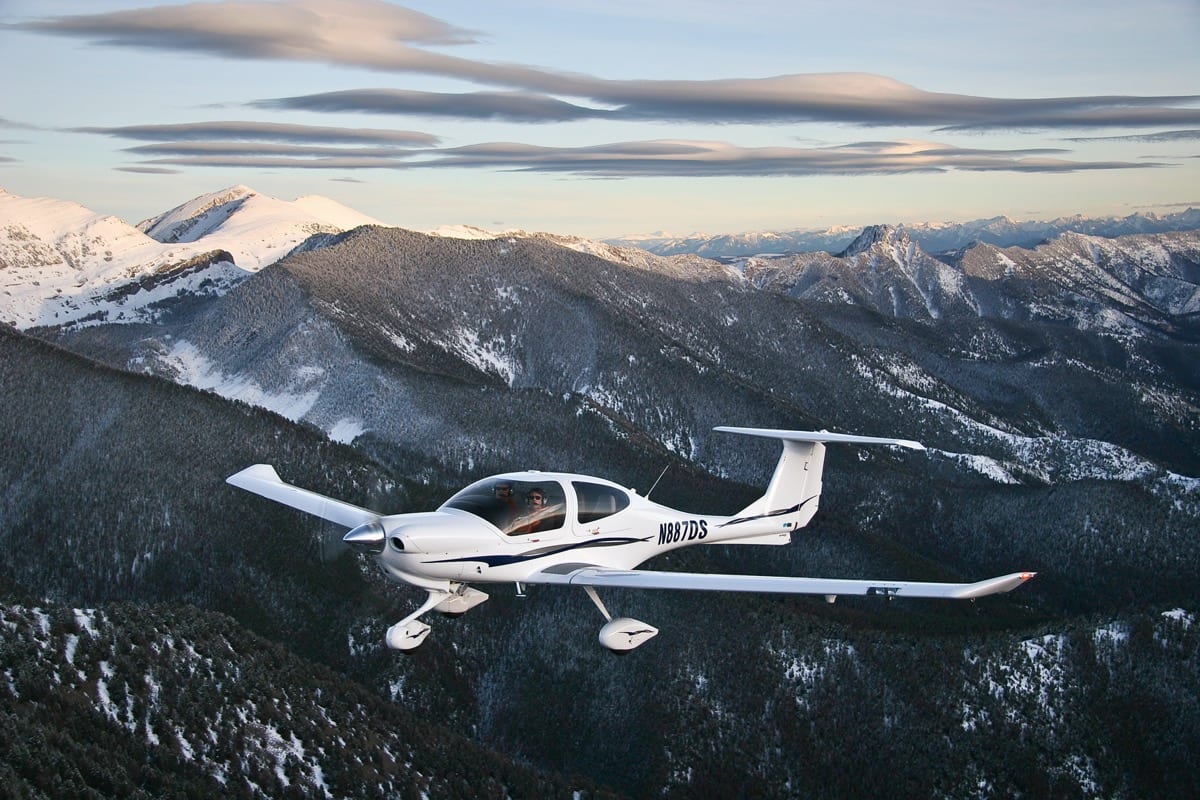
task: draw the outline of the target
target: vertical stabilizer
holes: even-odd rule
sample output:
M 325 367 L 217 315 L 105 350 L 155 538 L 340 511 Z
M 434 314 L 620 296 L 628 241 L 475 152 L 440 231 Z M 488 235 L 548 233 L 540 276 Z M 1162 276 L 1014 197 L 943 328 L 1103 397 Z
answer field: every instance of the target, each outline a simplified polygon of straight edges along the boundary
M 778 439 L 782 442 L 783 450 L 765 494 L 737 515 L 743 517 L 767 515 L 795 509 L 801 514 L 795 527 L 804 527 L 817 511 L 821 490 L 826 443 L 869 444 L 891 445 L 923 450 L 923 445 L 910 440 L 861 436 L 820 432 L 728 427 L 714 428 L 718 431 Z
M 819 442 L 801 442 L 784 439 L 782 443 L 783 449 L 765 494 L 739 515 L 770 514 L 798 507 L 802 513 L 796 527 L 803 527 L 816 512 L 822 487 L 822 479 L 825 451 L 824 445 Z

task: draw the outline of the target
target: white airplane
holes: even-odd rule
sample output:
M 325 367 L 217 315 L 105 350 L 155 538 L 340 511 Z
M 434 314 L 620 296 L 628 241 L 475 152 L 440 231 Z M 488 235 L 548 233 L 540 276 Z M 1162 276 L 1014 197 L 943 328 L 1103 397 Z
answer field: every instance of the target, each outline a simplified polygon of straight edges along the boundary
M 839 595 L 971 599 L 1012 590 L 1034 576 L 1033 572 L 1019 572 L 973 583 L 947 583 L 667 572 L 635 569 L 646 560 L 679 547 L 698 544 L 783 545 L 817 513 L 826 443 L 877 444 L 924 450 L 914 441 L 819 432 L 722 427 L 714 430 L 781 440 L 784 449 L 764 495 L 733 516 L 694 514 L 667 508 L 607 480 L 577 474 L 528 471 L 491 476 L 469 485 L 432 512 L 384 515 L 284 483 L 270 464 L 251 466 L 226 479 L 230 484 L 351 529 L 343 540 L 359 551 L 372 554 L 388 578 L 426 590 L 429 598 L 415 611 L 389 628 L 385 639 L 390 648 L 408 652 L 424 641 L 431 627 L 418 619 L 430 609 L 456 616 L 488 599 L 470 583 L 516 583 L 519 595 L 526 584 L 580 585 L 607 621 L 598 634 L 601 645 L 624 654 L 658 634 L 656 627 L 627 617 L 613 618 L 596 592 L 598 587 L 757 592 L 824 595 L 830 603 Z

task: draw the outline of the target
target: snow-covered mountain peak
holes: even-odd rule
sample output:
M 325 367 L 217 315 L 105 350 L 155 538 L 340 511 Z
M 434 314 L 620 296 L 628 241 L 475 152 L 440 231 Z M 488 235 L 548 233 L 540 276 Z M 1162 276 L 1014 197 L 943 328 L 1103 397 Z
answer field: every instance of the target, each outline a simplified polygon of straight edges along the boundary
M 22 228 L 26 236 L 31 235 L 53 244 L 67 237 L 84 235 L 86 231 L 103 232 L 122 238 L 140 242 L 145 239 L 144 235 L 116 217 L 95 212 L 75 202 L 43 197 L 24 197 L 0 190 L 0 225 L 4 225 L 2 237 L 12 243 L 22 241 Z M 75 260 L 77 268 L 82 268 L 87 260 L 81 252 Z M 20 261 L 14 263 L 6 259 L 5 263 L 11 266 L 21 266 Z
M 245 185 L 237 185 L 218 192 L 199 196 L 158 216 L 139 223 L 138 227 L 151 237 L 163 243 L 204 241 L 208 249 L 222 249 L 232 254 L 237 264 L 244 269 L 255 271 L 278 260 L 313 235 L 337 233 L 362 225 L 383 225 L 380 221 L 349 208 L 326 197 L 311 194 L 289 202 L 263 194 Z
M 218 192 L 202 195 L 157 216 L 138 223 L 137 227 L 152 238 L 165 243 L 185 241 L 194 241 L 217 227 L 227 218 L 235 212 L 246 199 L 257 194 L 253 189 L 244 185 L 238 185 Z
M 243 184 L 192 199 L 135 227 L 114 216 L 97 213 L 77 203 L 53 198 L 28 198 L 0 192 L 0 269 L 6 270 L 0 294 L 0 320 L 23 328 L 40 325 L 61 325 L 99 316 L 112 320 L 140 318 L 147 307 L 198 283 L 220 292 L 250 272 L 259 271 L 319 234 L 336 234 L 361 225 L 382 223 L 328 198 L 311 195 L 290 202 L 264 195 Z
M 121 312 L 131 312 L 139 300 L 161 299 L 164 284 L 172 282 L 170 276 L 197 275 L 202 263 L 211 264 L 229 256 L 212 254 L 205 245 L 163 245 L 117 217 L 97 213 L 77 203 L 50 198 L 26 198 L 6 192 L 0 195 L 0 266 L 4 271 L 0 287 L 0 321 L 22 328 L 40 325 L 59 325 L 82 319 L 112 305 L 105 299 L 119 287 L 129 287 L 147 279 L 158 283 L 152 292 L 121 291 Z
M 912 241 L 906 229 L 889 225 L 873 225 L 867 227 L 840 253 L 840 257 L 852 257 L 869 251 L 878 244 L 908 246 Z
M 83 282 L 152 259 L 161 246 L 132 226 L 116 217 L 95 212 L 75 202 L 43 197 L 29 198 L 3 191 L 0 195 L 0 267 L 13 270 L 4 282 L 5 289 L 49 278 L 51 273 L 58 273 L 73 283 Z

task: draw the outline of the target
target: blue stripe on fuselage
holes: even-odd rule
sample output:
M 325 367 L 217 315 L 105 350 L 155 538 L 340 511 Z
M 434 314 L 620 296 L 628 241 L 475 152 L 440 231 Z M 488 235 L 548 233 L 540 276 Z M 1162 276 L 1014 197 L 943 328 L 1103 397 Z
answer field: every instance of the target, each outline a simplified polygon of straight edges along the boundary
M 629 537 L 608 537 L 583 542 L 537 549 L 518 554 L 477 555 L 424 562 L 430 563 L 480 562 L 492 567 L 504 566 L 512 564 L 522 563 L 578 549 L 613 546 L 649 541 L 650 537 L 639 538 Z

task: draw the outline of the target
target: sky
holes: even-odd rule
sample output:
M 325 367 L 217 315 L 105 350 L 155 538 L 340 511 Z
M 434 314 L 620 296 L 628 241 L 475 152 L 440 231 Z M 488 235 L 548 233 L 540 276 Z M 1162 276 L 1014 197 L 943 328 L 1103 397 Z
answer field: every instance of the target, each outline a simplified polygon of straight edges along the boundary
M 135 223 L 202 195 L 241 183 L 278 198 L 324 195 L 391 225 L 420 229 L 459 224 L 608 238 L 664 231 L 679 235 L 965 220 L 1004 215 L 1017 219 L 1167 213 L 1200 205 L 1200 0 L 1008 0 L 843 0 L 837 3 L 800 0 L 411 0 L 197 0 L 0 0 L 0 187 L 17 195 L 64 198 Z

